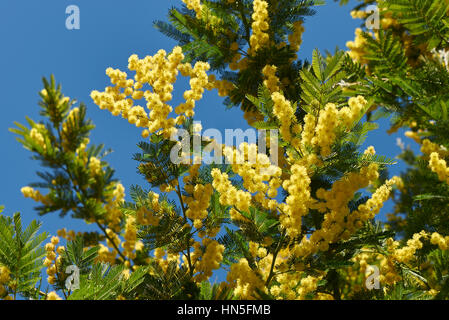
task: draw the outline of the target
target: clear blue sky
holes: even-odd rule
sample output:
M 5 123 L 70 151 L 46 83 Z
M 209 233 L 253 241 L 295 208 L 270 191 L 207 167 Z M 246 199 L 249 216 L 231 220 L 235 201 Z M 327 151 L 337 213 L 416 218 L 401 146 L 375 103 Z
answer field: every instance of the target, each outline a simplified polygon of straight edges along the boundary
M 141 57 L 154 54 L 160 49 L 171 50 L 176 43 L 153 28 L 152 22 L 158 19 L 165 20 L 169 7 L 181 5 L 181 0 L 120 0 L 56 0 L 25 1 L 21 0 L 1 0 L 0 5 L 0 70 L 2 74 L 0 81 L 1 100 L 0 135 L 1 148 L 0 167 L 0 204 L 5 205 L 5 214 L 10 215 L 16 211 L 21 211 L 26 224 L 39 216 L 32 210 L 36 203 L 23 197 L 20 188 L 38 180 L 35 171 L 40 170 L 38 162 L 30 159 L 31 154 L 16 141 L 14 135 L 8 131 L 15 121 L 25 123 L 25 115 L 39 121 L 38 93 L 42 88 L 41 78 L 53 73 L 63 89 L 64 94 L 87 104 L 87 113 L 96 125 L 91 137 L 92 143 L 102 143 L 115 151 L 106 158 L 116 170 L 116 175 L 127 189 L 134 183 L 147 187 L 143 179 L 136 172 L 136 162 L 130 158 L 137 151 L 136 144 L 140 138 L 140 131 L 120 117 L 113 117 L 108 111 L 100 110 L 88 96 L 93 89 L 103 90 L 109 83 L 104 71 L 109 66 L 126 70 L 128 56 L 135 53 Z M 329 0 L 328 4 L 318 8 L 318 14 L 306 20 L 305 26 L 306 30 L 299 56 L 303 59 L 310 59 L 314 48 L 333 51 L 336 46 L 346 49 L 345 42 L 354 38 L 354 30 L 362 20 L 353 20 L 349 14 L 352 5 L 342 7 Z M 215 90 L 206 94 L 205 98 L 197 104 L 195 120 L 201 120 L 204 128 L 217 128 L 224 132 L 224 128 L 247 128 L 240 109 L 226 110 Z M 400 151 L 396 144 L 396 135 L 388 136 L 385 132 L 388 126 L 385 120 L 380 129 L 369 137 L 367 143 L 375 146 L 377 153 L 393 157 Z M 86 230 L 84 223 L 67 217 L 62 220 L 56 213 L 39 218 L 44 224 L 42 229 L 53 234 L 61 227 L 78 230 Z M 65 8 L 72 4 L 79 6 L 81 15 L 81 30 L 67 30 L 65 26 Z M 179 82 L 175 87 L 176 103 L 186 88 L 187 82 Z M 397 165 L 391 172 L 398 172 L 401 166 Z M 382 211 L 381 218 L 387 212 L 389 205 Z

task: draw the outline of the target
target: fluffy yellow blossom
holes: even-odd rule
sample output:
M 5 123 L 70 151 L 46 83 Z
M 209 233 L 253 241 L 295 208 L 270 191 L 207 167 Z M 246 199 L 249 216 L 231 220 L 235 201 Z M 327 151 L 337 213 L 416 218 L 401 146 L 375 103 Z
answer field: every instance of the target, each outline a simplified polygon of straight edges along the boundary
M 51 291 L 53 292 L 48 293 L 46 297 L 46 300 L 62 300 L 62 298 L 58 296 L 58 295 L 55 291 Z
M 120 208 L 121 205 L 124 201 L 125 193 L 125 189 L 121 183 L 116 183 L 114 190 L 112 193 L 112 197 L 108 199 L 104 207 L 106 211 L 106 221 L 109 227 L 117 231 L 118 232 L 120 228 L 119 227 L 122 217 L 122 212 Z
M 422 241 L 421 243 L 421 238 L 426 237 L 427 237 L 427 234 L 423 231 L 420 232 L 413 235 L 411 239 L 408 240 L 406 245 L 403 247 L 399 249 L 394 250 L 393 254 L 392 255 L 395 260 L 401 263 L 406 263 L 413 259 L 415 254 L 417 250 L 422 248 L 423 246 Z
M 266 199 L 265 195 L 271 198 L 276 197 L 278 188 L 280 187 L 281 183 L 280 177 L 282 173 L 280 168 L 271 164 L 269 158 L 264 154 L 258 153 L 258 146 L 255 144 L 249 144 L 245 142 L 241 144 L 237 150 L 230 147 L 225 147 L 223 152 L 227 160 L 232 163 L 231 168 L 242 178 L 244 188 L 254 195 L 254 200 L 261 204 L 266 208 L 270 208 L 273 204 L 275 208 L 278 202 Z
M 221 98 L 222 97 L 228 96 L 230 92 L 234 89 L 234 84 L 231 82 L 224 80 L 215 80 L 213 83 L 213 87 L 217 89 L 218 90 L 218 94 Z
M 422 142 L 417 142 L 422 144 L 420 151 L 424 154 L 429 155 L 434 152 L 435 152 L 442 158 L 449 156 L 449 151 L 444 147 L 436 144 L 427 139 L 423 139 Z
M 106 229 L 106 233 L 108 237 L 106 241 L 107 246 L 111 248 L 113 248 L 118 247 L 121 241 L 117 234 L 112 230 L 108 228 Z
M 201 1 L 199 0 L 182 0 L 186 5 L 188 9 L 193 10 L 195 11 L 197 19 L 200 19 L 201 17 L 202 8 Z
M 375 155 L 376 152 L 374 147 L 373 146 L 369 146 L 364 152 L 365 155 Z
M 440 159 L 439 154 L 436 152 L 432 152 L 430 155 L 429 166 L 431 170 L 437 174 L 440 181 L 444 181 L 449 184 L 449 169 L 445 160 L 444 159 Z
M 195 271 L 200 273 L 195 276 L 195 277 L 198 282 L 204 281 L 208 279 L 212 275 L 212 271 L 220 268 L 220 264 L 223 258 L 223 254 L 225 249 L 225 247 L 214 240 L 207 238 L 203 238 L 202 244 L 206 247 L 205 251 L 200 260 L 196 263 L 195 267 Z
M 287 100 L 285 98 L 282 94 L 278 92 L 274 92 L 271 96 L 274 103 L 273 110 L 274 115 L 278 118 L 281 124 L 280 129 L 280 133 L 284 140 L 289 141 L 292 139 L 291 134 L 290 127 L 295 117 L 294 113 L 295 111 L 291 105 L 291 103 Z
M 102 262 L 111 264 L 112 266 L 115 262 L 115 258 L 117 255 L 117 251 L 114 250 L 111 252 L 108 247 L 102 244 L 99 244 L 98 254 L 97 259 L 98 262 Z
M 302 34 L 303 34 L 305 30 L 302 21 L 297 21 L 293 23 L 293 33 L 291 33 L 288 37 L 289 42 L 290 46 L 295 52 L 299 51 L 300 47 L 302 43 Z
M 417 132 L 413 131 L 407 131 L 403 134 L 407 137 L 413 139 L 416 143 L 421 144 L 421 139 Z
M 261 48 L 265 46 L 269 43 L 269 36 L 266 32 L 269 28 L 268 5 L 267 1 L 261 0 L 253 0 L 253 6 L 254 12 L 252 16 L 252 27 L 253 33 L 250 38 L 250 50 L 249 54 L 252 55 Z
M 95 103 L 102 109 L 107 109 L 114 115 L 120 115 L 136 126 L 145 128 L 143 135 L 147 137 L 150 133 L 160 132 L 167 139 L 176 131 L 175 124 L 185 117 L 193 117 L 195 101 L 201 99 L 205 88 L 213 89 L 206 72 L 210 67 L 208 63 L 198 61 L 193 68 L 190 64 L 181 64 L 184 57 L 181 47 L 175 47 L 169 55 L 163 50 L 159 50 L 155 55 L 139 59 L 137 55 L 130 56 L 128 63 L 128 69 L 136 73 L 133 79 L 127 79 L 127 73 L 110 68 L 105 71 L 110 78 L 114 87 L 107 87 L 104 92 L 92 91 L 91 96 Z M 176 118 L 168 118 L 173 109 L 167 102 L 172 100 L 173 84 L 177 80 L 178 70 L 182 74 L 190 77 L 190 83 L 191 89 L 184 93 L 185 102 L 176 107 L 174 112 L 180 115 Z M 140 105 L 134 106 L 134 100 L 145 99 L 149 114 Z M 152 90 L 142 90 L 145 84 L 149 85 Z
M 136 255 L 134 251 L 137 240 L 137 232 L 136 221 L 135 217 L 131 216 L 128 216 L 126 221 L 125 228 L 124 239 L 126 240 L 122 243 L 122 247 L 124 248 L 123 254 L 131 259 L 135 259 Z
M 200 184 L 196 184 L 193 188 L 191 197 L 185 197 L 185 202 L 188 207 L 186 211 L 186 216 L 191 219 L 195 220 L 196 219 L 203 219 L 207 217 L 208 212 L 207 210 L 209 206 L 211 197 L 213 193 L 213 188 L 211 184 L 206 184 L 204 185 Z
M 227 275 L 227 280 L 234 289 L 234 294 L 242 299 L 249 299 L 254 298 L 253 295 L 255 293 L 255 289 L 258 288 L 262 290 L 266 290 L 264 287 L 264 283 L 251 268 L 250 268 L 246 259 L 242 258 L 238 262 L 231 265 L 230 270 Z
M 346 126 L 350 130 L 360 118 L 362 112 L 366 106 L 367 102 L 365 98 L 361 96 L 356 97 L 351 97 L 348 101 L 348 107 L 344 107 L 339 110 L 339 116 L 344 126 Z
M 316 117 L 309 113 L 305 115 L 304 120 L 304 126 L 303 130 L 301 134 L 301 145 L 304 146 L 308 146 L 312 144 L 312 140 L 315 134 L 316 121 Z
M 66 239 L 68 241 L 72 241 L 74 240 L 76 235 L 74 230 L 71 230 L 67 231 L 66 228 L 62 228 L 64 229 L 60 229 L 57 231 L 57 235 L 62 238 Z
M 46 150 L 46 146 L 45 139 L 43 135 L 40 131 L 45 130 L 47 129 L 43 128 L 39 128 L 39 130 L 37 126 L 30 130 L 30 138 L 40 146 L 44 151 Z
M 51 242 L 53 245 L 57 245 L 59 243 L 60 239 L 58 237 L 54 236 L 51 238 Z
M 10 279 L 10 273 L 9 269 L 5 266 L 0 266 L 0 285 L 2 285 L 8 283 Z
M 165 250 L 161 248 L 156 248 L 154 251 L 154 258 L 164 271 L 168 269 L 167 268 L 171 263 L 175 263 L 178 268 L 179 268 L 181 255 L 177 253 L 167 252 L 165 252 Z M 164 256 L 166 256 L 165 260 Z
M 353 41 L 347 41 L 346 46 L 350 49 L 348 53 L 351 58 L 361 63 L 365 63 L 364 54 L 365 56 L 366 39 L 362 36 L 363 32 L 361 28 L 357 28 L 355 32 L 355 40 Z
M 312 292 L 316 290 L 318 285 L 319 278 L 318 278 L 311 276 L 307 276 L 301 280 L 300 285 L 298 289 L 299 298 L 301 299 L 305 299 L 307 294 Z
M 301 233 L 302 217 L 308 213 L 310 202 L 311 204 L 310 185 L 311 181 L 308 175 L 305 167 L 295 164 L 291 168 L 291 174 L 290 179 L 284 181 L 282 186 L 289 194 L 284 203 L 280 204 L 280 208 L 282 213 L 280 217 L 280 223 L 286 230 L 288 235 L 294 237 Z
M 350 214 L 348 203 L 353 198 L 356 191 L 367 186 L 378 177 L 378 167 L 375 163 L 361 169 L 360 172 L 352 172 L 335 182 L 330 190 L 318 189 L 315 196 L 324 202 L 313 203 L 309 206 L 325 213 L 321 228 L 313 232 L 308 239 L 305 235 L 300 244 L 294 248 L 296 256 L 306 256 L 320 251 L 324 251 L 328 250 L 329 244 L 337 241 L 340 239 L 347 239 L 353 233 L 362 226 L 362 221 L 365 221 L 380 209 L 381 201 L 384 201 L 385 193 L 384 189 L 378 188 L 379 194 L 368 200 L 366 204 L 359 206 L 358 211 L 355 211 Z
M 222 173 L 218 168 L 214 168 L 211 173 L 213 180 L 212 184 L 215 190 L 217 190 L 220 194 L 219 202 L 223 205 L 228 205 L 235 206 L 238 210 L 248 212 L 251 202 L 251 194 L 242 190 L 238 190 L 234 187 L 230 181 L 227 173 Z
M 368 14 L 364 11 L 360 10 L 354 10 L 350 12 L 351 17 L 354 19 L 364 19 L 367 15 Z
M 328 103 L 325 108 L 320 111 L 317 125 L 315 129 L 316 134 L 311 143 L 320 147 L 320 153 L 322 157 L 330 156 L 331 150 L 331 146 L 334 142 L 336 138 L 336 134 L 335 132 L 338 125 L 338 111 L 335 105 L 336 104 Z
M 431 236 L 431 240 L 430 240 L 432 244 L 438 245 L 441 250 L 448 250 L 449 248 L 449 236 L 444 237 L 438 233 L 436 232 L 434 232 Z
M 97 158 L 92 156 L 89 160 L 89 169 L 93 176 L 94 176 L 98 175 L 101 171 L 101 161 Z
M 39 190 L 36 190 L 28 186 L 21 188 L 21 191 L 24 196 L 24 197 L 33 199 L 34 201 L 39 202 L 45 205 L 50 205 L 53 203 L 52 202 L 48 195 L 45 196 L 41 194 Z
M 280 89 L 278 85 L 279 83 L 279 79 L 276 75 L 277 67 L 273 65 L 266 65 L 262 70 L 263 76 L 264 74 L 265 79 L 263 83 L 268 89 L 271 93 L 277 92 Z

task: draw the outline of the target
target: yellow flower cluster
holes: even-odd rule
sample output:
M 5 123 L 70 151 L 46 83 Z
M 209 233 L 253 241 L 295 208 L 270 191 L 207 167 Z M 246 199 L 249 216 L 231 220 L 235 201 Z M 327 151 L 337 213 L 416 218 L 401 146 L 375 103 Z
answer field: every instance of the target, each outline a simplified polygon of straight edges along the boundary
M 353 41 L 347 41 L 346 46 L 350 49 L 348 53 L 351 58 L 361 63 L 365 63 L 365 59 L 364 58 L 365 54 L 366 40 L 363 36 L 362 33 L 363 33 L 362 29 L 358 28 L 355 31 L 355 40 Z
M 247 69 L 249 61 L 250 60 L 246 57 L 245 56 L 242 60 L 241 58 L 241 54 L 237 53 L 236 53 L 233 57 L 229 65 L 229 68 L 234 71 L 237 70 L 243 70 Z M 237 43 L 232 43 L 235 44 Z M 232 46 L 231 49 L 232 51 Z M 236 51 L 238 48 L 237 46 L 237 48 Z
M 281 203 L 279 207 L 282 213 L 279 218 L 281 224 L 286 230 L 288 236 L 295 237 L 301 233 L 302 217 L 308 213 L 311 202 L 310 187 L 311 180 L 308 175 L 307 170 L 304 166 L 294 164 L 291 168 L 291 177 L 283 182 L 282 186 L 289 194 L 284 203 Z
M 205 88 L 212 89 L 212 87 L 209 83 L 209 77 L 205 72 L 211 68 L 208 63 L 203 62 L 199 61 L 201 62 L 197 62 L 190 73 L 191 78 L 189 82 L 192 89 L 186 91 L 183 96 L 186 102 L 179 105 L 174 111 L 178 114 L 184 114 L 188 117 L 194 117 L 194 112 L 195 102 L 201 99 Z
M 212 187 L 220 193 L 220 197 L 219 200 L 221 205 L 235 206 L 239 211 L 243 211 L 248 212 L 251 202 L 251 194 L 242 190 L 237 190 L 237 188 L 233 186 L 229 179 L 228 173 L 222 173 L 218 168 L 214 168 L 211 173 L 213 180 Z
M 318 285 L 319 278 L 311 276 L 304 277 L 306 278 L 301 279 L 300 285 L 298 290 L 299 298 L 300 299 L 305 299 L 307 294 L 308 294 L 316 290 Z
M 369 146 L 364 152 L 365 155 L 375 155 L 376 152 L 374 147 L 373 146 Z
M 115 87 L 107 87 L 104 92 L 92 91 L 91 96 L 95 103 L 102 109 L 107 109 L 114 115 L 120 115 L 138 127 L 146 127 L 142 134 L 144 137 L 159 131 L 168 139 L 176 130 L 175 125 L 183 122 L 186 116 L 191 118 L 194 114 L 193 109 L 197 100 L 201 99 L 205 88 L 213 89 L 206 72 L 210 67 L 208 63 L 197 62 L 193 68 L 189 63 L 181 64 L 184 57 L 181 47 L 175 47 L 168 57 L 164 50 L 160 50 L 153 56 L 148 56 L 140 60 L 136 54 L 129 57 L 128 69 L 136 72 L 134 79 L 127 79 L 127 73 L 109 68 L 105 70 Z M 172 99 L 173 84 L 176 80 L 179 70 L 182 75 L 191 77 L 190 82 L 191 90 L 184 92 L 185 103 L 181 103 L 174 111 L 180 115 L 176 118 L 167 118 L 174 109 L 166 103 Z M 145 98 L 147 107 L 150 111 L 149 116 L 141 106 L 133 106 L 134 100 Z M 148 84 L 153 90 L 142 91 L 143 84 Z
M 5 266 L 0 266 L 0 298 L 5 296 L 7 293 L 7 291 L 4 285 L 6 285 L 10 280 L 10 270 Z
M 202 7 L 201 2 L 200 0 L 182 0 L 186 5 L 189 10 L 194 10 L 196 13 L 196 18 L 199 19 L 201 18 Z
M 269 36 L 266 32 L 269 28 L 268 3 L 263 0 L 253 0 L 253 6 L 254 12 L 252 16 L 252 27 L 253 33 L 250 38 L 250 48 L 248 51 L 248 55 L 253 55 L 261 48 L 265 46 L 269 43 Z
M 53 203 L 52 202 L 48 195 L 45 196 L 41 194 L 39 190 L 36 190 L 28 186 L 21 188 L 21 191 L 24 196 L 24 197 L 33 199 L 34 201 L 39 202 L 45 205 L 50 205 Z
M 62 124 L 62 136 L 61 134 L 62 142 L 62 146 L 64 150 L 68 150 L 68 141 L 66 140 L 68 132 L 69 132 L 69 126 L 72 126 L 77 121 L 79 114 L 79 109 L 80 108 L 76 107 L 72 109 L 71 109 L 66 119 Z
M 175 262 L 178 267 L 179 267 L 180 259 L 180 254 L 176 253 L 168 252 L 166 253 L 164 249 L 160 248 L 156 248 L 154 251 L 154 258 L 164 271 L 166 271 L 168 267 L 171 263 Z M 166 256 L 165 260 L 164 256 Z
M 196 272 L 200 272 L 195 277 L 196 281 L 201 282 L 206 280 L 212 276 L 212 271 L 220 268 L 220 264 L 223 258 L 225 247 L 214 240 L 208 238 L 204 238 L 202 242 L 203 245 L 206 249 L 200 260 L 196 262 L 195 269 Z
M 386 243 L 388 255 L 381 256 L 380 265 L 380 281 L 388 285 L 392 285 L 401 280 L 402 278 L 398 273 L 396 267 L 396 263 L 408 263 L 413 260 L 414 260 L 416 251 L 422 248 L 423 244 L 421 238 L 427 238 L 428 236 L 425 231 L 421 231 L 421 232 L 414 234 L 411 239 L 409 239 L 404 247 L 399 248 L 399 242 L 395 241 L 391 238 L 387 239 Z
M 411 239 L 408 240 L 406 245 L 403 247 L 395 250 L 392 254 L 393 259 L 401 263 L 407 263 L 413 259 L 415 254 L 417 250 L 422 248 L 423 247 L 423 243 L 421 242 L 421 238 L 425 237 L 426 239 L 427 235 L 425 231 L 421 231 L 420 233 L 417 233 L 413 235 Z
M 61 296 L 60 298 L 59 295 L 54 291 L 51 292 L 46 295 L 46 300 L 62 300 Z
M 346 128 L 351 129 L 355 122 L 359 120 L 362 112 L 367 104 L 366 99 L 362 96 L 355 97 L 351 97 L 348 101 L 348 106 L 350 107 L 345 107 L 341 108 L 339 112 L 339 116 L 343 124 Z
M 206 218 L 208 214 L 207 208 L 209 207 L 211 197 L 213 193 L 213 188 L 211 184 L 196 184 L 193 188 L 191 197 L 185 197 L 185 202 L 188 207 L 186 211 L 186 216 L 193 220 L 201 220 Z
M 422 142 L 420 137 L 418 133 L 414 131 L 407 131 L 403 134 L 407 137 L 413 139 L 416 143 L 421 144 Z
M 429 166 L 431 170 L 437 174 L 440 181 L 444 181 L 449 184 L 449 169 L 445 160 L 444 159 L 440 159 L 439 154 L 436 152 L 432 152 L 430 155 Z
M 315 129 L 316 134 L 312 140 L 312 144 L 318 146 L 320 149 L 320 153 L 322 157 L 326 157 L 330 155 L 331 151 L 331 146 L 334 142 L 336 137 L 336 133 L 335 132 L 338 125 L 338 111 L 334 103 L 328 103 L 325 108 L 320 111 L 317 125 Z
M 364 19 L 367 15 L 368 14 L 364 11 L 358 10 L 354 10 L 350 12 L 351 17 L 354 19 Z
M 226 80 L 214 80 L 213 83 L 213 87 L 217 89 L 218 90 L 218 94 L 220 97 L 224 97 L 229 95 L 232 90 L 234 89 L 234 85 L 233 83 Z
M 370 199 L 368 199 L 366 203 L 359 206 L 357 210 L 353 212 L 355 223 L 355 227 L 360 227 L 362 223 L 369 220 L 374 218 L 376 214 L 378 214 L 383 205 L 384 202 L 387 201 L 390 196 L 391 188 L 392 190 L 392 185 L 396 184 L 397 178 L 393 177 L 392 179 L 386 181 L 385 184 L 378 188 L 372 195 Z
M 30 131 L 30 138 L 35 142 L 45 151 L 46 149 L 46 145 L 44 137 L 42 133 L 43 132 L 46 130 L 44 126 L 39 124 L 36 124 Z
M 43 263 L 47 268 L 47 274 L 48 276 L 47 280 L 49 284 L 55 284 L 56 278 L 56 274 L 58 271 L 58 267 L 61 263 L 61 255 L 65 249 L 62 245 L 56 249 L 55 247 L 59 242 L 59 237 L 52 237 L 50 242 L 45 245 L 46 254 L 46 258 L 45 258 Z M 59 256 L 57 260 L 57 252 Z
M 449 236 L 444 237 L 438 233 L 436 232 L 434 232 L 431 236 L 431 243 L 437 245 L 438 245 L 441 250 L 448 250 L 449 248 Z
M 93 156 L 89 158 L 89 169 L 91 173 L 92 176 L 96 176 L 100 174 L 101 170 L 101 161 L 97 158 Z
M 140 207 L 136 212 L 136 219 L 139 224 L 146 226 L 156 226 L 159 224 L 160 218 L 156 216 L 156 214 L 160 209 L 160 205 L 158 201 L 159 199 L 159 195 L 153 192 L 152 194 L 151 192 L 151 205 L 150 203 L 151 210 L 150 210 L 145 206 Z
M 293 23 L 293 33 L 289 34 L 288 39 L 290 46 L 295 52 L 299 51 L 300 47 L 302 43 L 302 34 L 303 34 L 305 30 L 302 21 L 297 21 Z
M 115 259 L 118 253 L 114 248 L 111 253 L 108 247 L 100 243 L 99 246 L 97 259 L 95 259 L 99 262 L 108 263 L 112 265 L 115 264 Z
M 363 248 L 363 251 L 355 255 L 350 261 L 355 263 L 347 268 L 346 269 L 344 275 L 346 283 L 342 290 L 343 291 L 350 289 L 352 293 L 358 292 L 362 290 L 365 286 L 366 277 L 370 276 L 368 266 L 374 264 L 374 259 L 376 255 L 371 252 L 367 248 Z
M 246 259 L 242 258 L 236 263 L 232 264 L 229 271 L 227 275 L 227 280 L 231 287 L 234 288 L 234 294 L 242 299 L 248 299 L 255 298 L 251 295 L 256 291 L 256 288 L 266 291 L 263 280 L 250 268 Z
M 128 216 L 126 221 L 125 228 L 124 239 L 126 240 L 122 243 L 122 247 L 124 248 L 123 254 L 131 259 L 135 259 L 136 255 L 134 251 L 136 245 L 137 239 L 137 232 L 136 221 L 135 217 L 131 216 Z
M 348 106 L 344 107 L 339 110 L 336 107 L 334 103 L 328 103 L 319 113 L 318 118 L 308 113 L 304 118 L 304 127 L 301 136 L 301 144 L 305 152 L 307 146 L 315 146 L 320 148 L 320 153 L 323 158 L 329 155 L 331 151 L 331 147 L 335 140 L 336 136 L 336 130 L 343 128 L 351 129 L 354 123 L 358 121 L 362 112 L 367 105 L 367 101 L 361 96 L 353 97 L 348 100 Z
M 227 160 L 231 162 L 231 166 L 234 172 L 240 175 L 243 181 L 243 186 L 247 189 L 249 193 L 254 194 L 254 200 L 261 204 L 266 209 L 274 210 L 277 206 L 277 201 L 266 197 L 273 198 L 277 197 L 277 190 L 281 185 L 281 178 L 282 170 L 278 167 L 271 164 L 268 157 L 264 154 L 258 153 L 258 146 L 255 144 L 249 144 L 245 142 L 240 145 L 238 150 L 232 148 L 228 146 L 225 147 L 223 152 Z
M 273 109 L 273 113 L 279 120 L 281 124 L 280 127 L 280 133 L 285 141 L 290 142 L 292 139 L 290 127 L 294 121 L 295 117 L 295 111 L 291 105 L 291 104 L 282 94 L 278 92 L 274 92 L 271 96 L 274 103 Z
M 439 153 L 437 154 L 441 157 L 445 157 L 449 155 L 449 151 L 445 148 L 434 143 L 427 139 L 424 139 L 423 141 L 422 139 L 422 145 L 420 150 L 423 154 L 428 155 L 429 155 L 434 152 Z M 421 143 L 421 142 L 417 142 L 420 143 Z
M 66 239 L 68 241 L 73 241 L 75 239 L 76 235 L 75 231 L 73 230 L 71 230 L 67 231 L 66 228 L 62 228 L 64 229 L 60 229 L 57 231 L 57 235 L 62 238 Z
M 304 127 L 301 133 L 301 145 L 304 146 L 310 145 L 312 144 L 312 140 L 314 136 L 315 132 L 316 122 L 317 120 L 315 116 L 309 113 L 305 115 L 304 120 Z
M 117 232 L 121 231 L 120 230 L 120 224 L 122 216 L 122 212 L 120 208 L 121 205 L 124 201 L 125 193 L 125 189 L 121 183 L 116 183 L 114 190 L 112 194 L 112 198 L 108 199 L 105 205 L 106 213 L 106 220 L 109 227 Z
M 359 205 L 358 210 L 350 214 L 348 206 L 349 201 L 353 198 L 356 191 L 367 186 L 378 177 L 378 167 L 375 163 L 361 169 L 360 172 L 352 172 L 335 182 L 330 190 L 318 189 L 316 197 L 325 201 L 323 202 L 312 204 L 311 207 L 326 213 L 320 229 L 313 232 L 309 239 L 305 236 L 295 250 L 297 256 L 306 256 L 318 252 L 319 250 L 324 251 L 328 250 L 329 244 L 337 241 L 342 238 L 347 239 L 358 228 L 362 226 L 361 220 L 366 217 L 359 212 L 366 212 Z M 370 199 L 366 204 L 366 208 L 369 209 L 378 204 L 378 197 L 376 196 L 375 200 Z
M 272 93 L 277 92 L 280 90 L 279 85 L 279 79 L 276 75 L 277 67 L 273 65 L 266 65 L 262 70 L 263 76 L 264 74 L 265 79 L 262 83 L 267 87 L 271 94 Z

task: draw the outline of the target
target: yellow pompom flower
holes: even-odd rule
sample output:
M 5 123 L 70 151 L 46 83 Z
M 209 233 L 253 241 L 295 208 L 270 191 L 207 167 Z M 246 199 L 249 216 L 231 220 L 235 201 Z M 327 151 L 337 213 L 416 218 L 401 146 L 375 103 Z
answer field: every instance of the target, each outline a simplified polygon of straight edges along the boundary
M 276 75 L 277 67 L 273 65 L 266 65 L 262 70 L 263 76 L 264 74 L 265 79 L 263 83 L 268 89 L 271 93 L 273 93 L 279 91 L 280 89 L 278 85 L 279 83 L 279 79 Z
M 55 291 L 51 291 L 53 292 L 48 293 L 46 297 L 46 300 L 62 300 L 62 298 L 58 296 L 58 295 Z
M 182 0 L 186 5 L 189 10 L 194 10 L 196 14 L 196 18 L 199 19 L 201 18 L 202 5 L 200 0 Z
M 444 159 L 440 159 L 439 154 L 436 152 L 432 152 L 430 155 L 429 166 L 431 170 L 437 174 L 440 181 L 444 181 L 449 184 L 449 169 L 445 160 Z
M 295 21 L 293 24 L 293 33 L 291 33 L 288 37 L 289 42 L 290 46 L 295 52 L 299 51 L 300 47 L 302 43 L 302 34 L 303 34 L 305 30 L 302 21 Z
M 284 140 L 291 141 L 292 138 L 290 128 L 295 117 L 294 114 L 295 111 L 291 105 L 291 103 L 287 100 L 285 98 L 282 94 L 278 92 L 274 92 L 271 96 L 274 103 L 273 110 L 274 115 L 278 118 L 281 124 L 280 129 L 280 133 Z
M 254 55 L 256 51 L 265 46 L 269 43 L 269 36 L 266 32 L 269 28 L 268 5 L 267 1 L 261 0 L 253 0 L 253 6 L 254 12 L 252 16 L 252 28 L 253 32 L 250 38 L 250 49 L 248 53 L 251 55 Z

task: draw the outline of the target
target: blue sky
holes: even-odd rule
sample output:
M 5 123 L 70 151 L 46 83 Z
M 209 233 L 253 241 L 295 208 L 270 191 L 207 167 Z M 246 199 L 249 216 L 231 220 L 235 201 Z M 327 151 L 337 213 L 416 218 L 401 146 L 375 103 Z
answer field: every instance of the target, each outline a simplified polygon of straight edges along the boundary
M 0 139 L 3 154 L 0 158 L 0 179 L 1 183 L 0 204 L 5 205 L 5 214 L 10 215 L 16 211 L 21 211 L 26 224 L 37 217 L 44 224 L 42 229 L 53 234 L 63 226 L 69 229 L 86 230 L 85 224 L 67 217 L 62 219 L 54 213 L 40 218 L 33 210 L 35 204 L 32 200 L 23 198 L 20 188 L 38 180 L 35 171 L 40 170 L 39 163 L 30 159 L 31 154 L 20 145 L 9 131 L 15 121 L 25 123 L 25 115 L 39 121 L 38 93 L 42 88 L 41 77 L 54 74 L 57 81 L 62 84 L 64 94 L 87 104 L 87 113 L 96 125 L 90 141 L 97 144 L 102 143 L 115 151 L 105 159 L 116 169 L 116 175 L 127 189 L 132 183 L 148 187 L 143 179 L 136 172 L 136 163 L 130 158 L 137 150 L 136 144 L 140 139 L 140 131 L 120 117 L 115 117 L 94 105 L 89 95 L 93 89 L 102 90 L 108 85 L 108 78 L 105 74 L 105 68 L 110 67 L 126 70 L 128 57 L 135 53 L 141 57 L 154 54 L 160 49 L 171 50 L 176 43 L 152 27 L 153 20 L 166 20 L 168 8 L 182 4 L 180 0 L 157 1 L 153 0 L 71 0 L 42 0 L 38 1 L 2 0 L 0 4 L 0 38 L 3 46 L 0 52 L 0 87 L 2 92 L 0 126 Z M 345 42 L 354 38 L 354 30 L 362 20 L 353 20 L 349 14 L 352 5 L 342 7 L 329 0 L 328 4 L 318 8 L 318 14 L 306 19 L 303 43 L 298 56 L 302 59 L 310 59 L 314 48 L 333 52 L 336 46 L 346 49 Z M 247 124 L 242 117 L 242 113 L 238 108 L 226 111 L 215 90 L 207 93 L 197 105 L 195 120 L 201 120 L 204 128 L 217 128 L 224 132 L 224 128 L 246 128 Z M 396 135 L 389 136 L 384 132 L 388 127 L 387 121 L 383 121 L 380 129 L 370 135 L 366 144 L 375 146 L 377 153 L 393 157 L 401 151 L 396 144 Z M 81 30 L 66 30 L 66 7 L 73 4 L 80 8 L 81 20 Z M 175 87 L 175 94 L 180 98 L 188 83 L 180 80 Z M 397 173 L 402 167 L 397 164 L 391 171 Z M 392 207 L 387 205 L 382 212 L 381 217 Z

